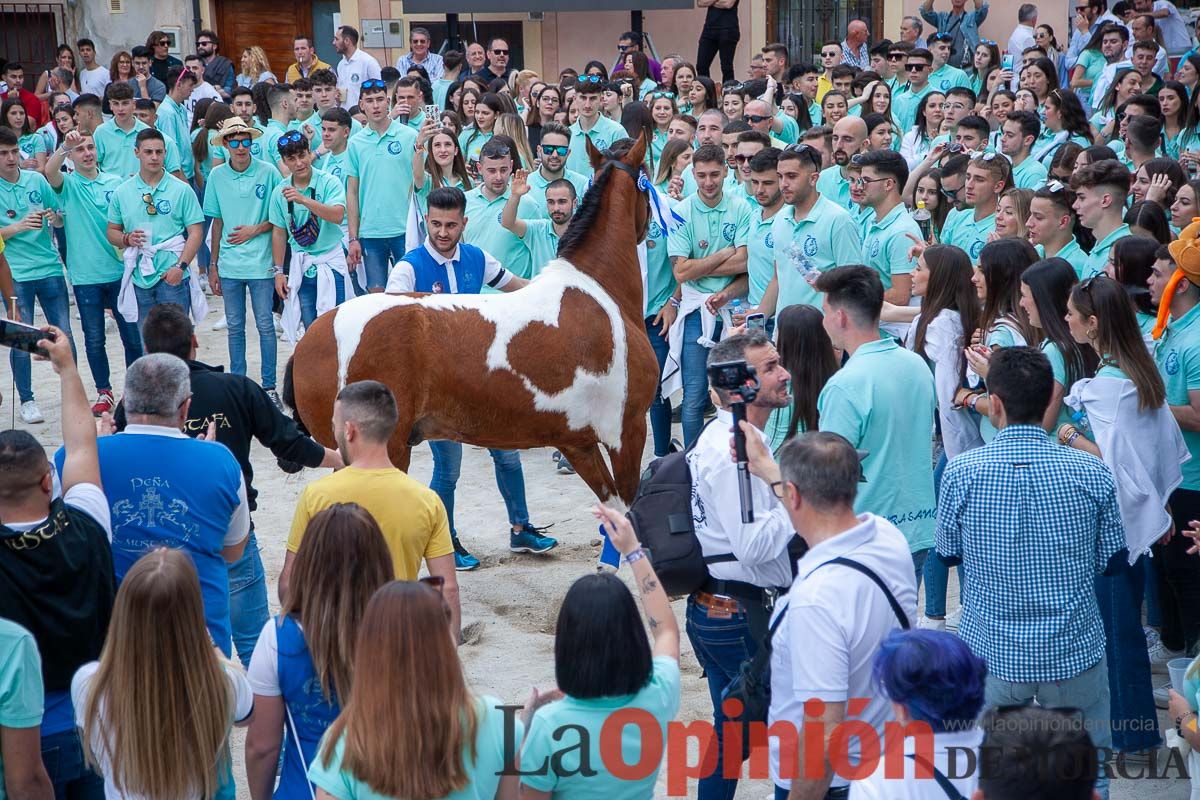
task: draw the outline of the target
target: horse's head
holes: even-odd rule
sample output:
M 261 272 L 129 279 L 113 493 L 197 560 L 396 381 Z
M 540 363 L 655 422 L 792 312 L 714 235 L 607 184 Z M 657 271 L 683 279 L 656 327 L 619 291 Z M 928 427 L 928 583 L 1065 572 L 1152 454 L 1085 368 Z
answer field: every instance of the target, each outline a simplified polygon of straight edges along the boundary
M 644 240 L 647 234 L 650 217 L 649 199 L 647 193 L 642 187 L 642 181 L 648 179 L 643 170 L 643 164 L 648 144 L 643 133 L 639 135 L 636 141 L 628 139 L 620 140 L 606 151 L 602 152 L 593 145 L 590 139 L 585 138 L 587 150 L 593 169 L 597 172 L 611 165 L 617 172 L 622 173 L 633 182 L 635 190 L 630 196 L 636 204 L 634 210 L 638 243 Z M 624 180 L 613 174 L 613 179 Z

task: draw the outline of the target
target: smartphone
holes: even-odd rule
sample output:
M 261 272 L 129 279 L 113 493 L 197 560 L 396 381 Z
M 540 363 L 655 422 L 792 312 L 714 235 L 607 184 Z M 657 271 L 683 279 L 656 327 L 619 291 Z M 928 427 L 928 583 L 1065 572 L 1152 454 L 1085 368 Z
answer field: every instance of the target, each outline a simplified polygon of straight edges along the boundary
M 435 104 L 427 104 L 423 106 L 423 112 L 425 117 L 440 122 L 440 108 Z
M 1012 54 L 1006 54 L 1002 56 L 1002 70 L 1011 72 L 1013 69 L 1013 65 L 1014 63 Z
M 745 316 L 745 323 L 748 331 L 755 330 L 761 330 L 765 331 L 766 327 L 766 316 L 762 313 L 752 313 Z
M 5 319 L 0 319 L 0 345 L 30 353 L 42 356 L 47 356 L 48 352 L 37 343 L 47 339 L 53 341 L 55 336 L 52 332 L 47 332 L 35 327 Z

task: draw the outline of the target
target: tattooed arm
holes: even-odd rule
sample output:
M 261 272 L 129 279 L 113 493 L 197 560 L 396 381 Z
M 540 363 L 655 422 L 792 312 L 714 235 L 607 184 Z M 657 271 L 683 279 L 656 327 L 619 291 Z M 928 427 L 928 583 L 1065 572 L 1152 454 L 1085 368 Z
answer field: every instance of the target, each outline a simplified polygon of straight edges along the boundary
M 678 624 L 667 597 L 648 558 L 643 555 L 630 560 L 628 556 L 641 553 L 641 548 L 631 524 L 623 514 L 604 506 L 597 506 L 593 511 L 604 526 L 606 535 L 631 568 L 634 580 L 637 585 L 652 638 L 652 655 L 679 659 L 680 637 Z

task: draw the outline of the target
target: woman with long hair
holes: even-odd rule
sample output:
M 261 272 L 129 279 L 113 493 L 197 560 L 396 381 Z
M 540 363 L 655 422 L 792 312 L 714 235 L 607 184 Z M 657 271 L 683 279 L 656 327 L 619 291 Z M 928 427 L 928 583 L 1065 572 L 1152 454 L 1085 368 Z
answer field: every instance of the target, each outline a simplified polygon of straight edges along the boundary
M 637 778 L 619 778 L 607 770 L 528 770 L 521 775 L 521 797 L 534 799 L 582 797 L 638 798 L 652 795 L 659 764 L 647 764 L 647 752 L 661 754 L 667 724 L 678 710 L 680 698 L 679 650 L 680 632 L 668 599 L 626 516 L 602 505 L 593 510 L 610 542 L 632 570 L 650 630 L 651 643 L 632 595 L 622 580 L 611 574 L 591 574 L 578 579 L 565 594 L 557 619 L 554 648 L 556 685 L 565 696 L 539 709 L 528 726 L 521 755 L 522 764 L 543 764 L 563 747 L 560 738 L 564 724 L 583 728 L 580 758 L 601 765 L 601 732 L 615 711 L 638 712 L 647 726 L 657 723 L 658 731 L 651 735 L 625 732 L 619 746 L 627 763 L 640 763 L 644 768 Z
M 836 90 L 831 90 L 824 95 L 820 104 L 820 110 L 824 124 L 831 127 L 849 114 L 848 100 L 845 94 Z
M 1155 238 L 1139 235 L 1130 235 L 1118 239 L 1110 250 L 1104 273 L 1114 280 L 1125 289 L 1135 312 L 1135 318 L 1144 340 L 1150 346 L 1154 343 L 1151 334 L 1156 321 L 1157 309 L 1151 299 L 1149 281 L 1161 245 Z
M 643 99 L 645 95 L 657 88 L 657 83 L 652 79 L 648 56 L 640 51 L 632 51 L 625 54 L 623 61 L 625 70 L 633 73 L 635 82 L 634 97 L 639 100 Z
M 645 141 L 652 144 L 655 138 L 655 121 L 649 108 L 643 102 L 635 102 L 627 105 L 622 109 L 620 122 L 629 137 L 634 140 L 643 137 Z M 656 171 L 653 146 L 647 146 L 644 161 L 648 175 L 654 175 Z
M 1200 81 L 1200 54 L 1190 52 L 1180 59 L 1174 75 L 1174 80 L 1184 85 L 1187 90 L 1189 100 L 1196 90 L 1197 85 Z
M 44 139 L 36 131 L 20 99 L 16 97 L 11 97 L 0 103 L 0 127 L 7 128 L 18 137 L 19 165 L 21 169 L 42 172 L 47 158 Z
M 709 78 L 705 76 L 697 76 L 691 83 L 687 98 L 690 109 L 688 113 L 697 118 L 707 110 L 715 108 L 720 109 L 715 83 Z
M 561 88 L 556 85 L 546 85 L 540 92 L 536 101 L 532 103 L 526 114 L 525 118 L 531 150 L 536 152 L 540 144 L 543 125 L 554 121 L 554 116 L 562 106 L 563 94 Z
M 1141 75 L 1132 69 L 1122 69 L 1117 71 L 1110 87 L 1098 102 L 1093 97 L 1095 112 L 1090 121 L 1103 140 L 1111 140 L 1115 134 L 1116 112 L 1137 94 L 1141 93 Z
M 281 612 L 266 623 L 255 647 L 247 675 L 254 692 L 255 713 L 246 738 L 246 775 L 252 800 L 304 798 L 311 796 L 306 775 L 307 765 L 315 759 L 321 736 L 341 711 L 340 698 L 349 696 L 353 685 L 354 650 L 365 609 L 375 591 L 394 579 L 392 560 L 380 528 L 372 516 L 359 505 L 337 503 L 311 518 L 296 556 Z M 278 787 L 272 791 L 285 737 L 284 759 Z
M 393 581 L 376 590 L 359 622 L 350 690 L 342 696 L 342 711 L 325 734 L 307 777 L 327 797 L 443 798 L 449 796 L 516 798 L 517 774 L 505 774 L 505 716 L 500 699 L 475 694 L 468 688 L 450 625 L 450 610 L 438 590 L 420 582 Z
M 1177 146 L 1178 157 L 1192 175 L 1200 165 L 1200 94 L 1193 85 L 1189 90 L 1189 95 L 1183 116 L 1182 129 L 1179 135 Z M 1195 64 L 1191 65 L 1189 69 L 1200 69 L 1200 54 L 1188 57 L 1195 60 Z
M 974 49 L 972 67 L 969 73 L 969 86 L 981 101 L 988 96 L 988 76 L 1001 67 L 1001 56 L 999 48 L 996 42 L 988 40 L 982 41 Z
M 1026 222 L 1030 214 L 1030 203 L 1034 194 L 1033 190 L 1016 188 L 1007 190 L 1002 193 L 998 202 L 995 217 L 995 229 L 993 235 L 995 239 L 1010 237 L 1026 239 Z
M 1065 80 L 1063 65 L 1064 48 L 1057 41 L 1055 33 L 1051 26 L 1043 23 L 1035 27 L 1035 45 L 1041 47 L 1047 58 L 1053 65 L 1060 86 Z
M 458 103 L 456 109 L 459 121 L 460 135 L 468 133 L 474 129 L 474 112 L 481 95 L 477 90 L 464 86 L 459 94 Z
M 583 75 L 588 76 L 599 76 L 602 82 L 607 82 L 609 79 L 609 73 L 607 68 L 603 62 L 597 60 L 593 60 L 586 63 Z
M 223 146 L 212 144 L 211 139 L 226 121 L 235 116 L 230 107 L 224 103 L 213 101 L 208 107 L 202 126 L 194 130 L 191 145 L 196 167 L 196 183 L 203 188 L 212 169 L 226 162 L 226 152 Z
M 814 126 L 809 102 L 804 95 L 796 93 L 790 93 L 785 96 L 780 107 L 782 111 L 796 121 L 799 132 L 803 133 Z
M 690 141 L 678 139 L 667 140 L 657 163 L 658 165 L 653 175 L 654 187 L 661 193 L 667 192 L 671 182 L 676 179 L 682 182 L 684 173 L 691 160 L 693 152 Z
M 260 83 L 274 84 L 279 81 L 270 68 L 268 57 L 262 47 L 255 45 L 244 49 L 241 55 L 241 70 L 235 79 L 236 85 L 247 88 L 251 88 Z
M 480 148 L 493 136 L 497 119 L 504 113 L 504 108 L 499 98 L 493 93 L 487 93 L 480 97 L 474 106 L 474 123 L 472 127 L 463 131 L 458 139 L 468 165 L 473 165 L 478 161 Z
M 528 138 L 525 125 L 517 114 L 505 113 L 497 119 L 494 130 L 496 134 L 506 135 L 514 141 L 523 170 L 535 170 L 535 159 Z
M 1191 220 L 1200 215 L 1200 179 L 1192 178 L 1182 185 L 1176 192 L 1175 201 L 1169 209 L 1172 220 Z
M 1044 124 L 1042 132 L 1031 149 L 1031 156 L 1047 167 L 1051 164 L 1058 149 L 1068 142 L 1073 142 L 1083 147 L 1091 146 L 1094 142 L 1093 133 L 1086 118 L 1084 110 L 1078 98 L 1072 91 L 1055 88 L 1049 92 L 1045 99 L 1044 108 Z
M 1075 169 L 1075 165 L 1080 154 L 1086 149 L 1074 142 L 1068 141 L 1060 146 L 1050 164 L 1048 179 L 1061 181 L 1064 185 L 1068 184 Z
M 1163 83 L 1157 95 L 1163 117 L 1163 131 L 1164 151 L 1167 157 L 1178 160 L 1184 131 L 1189 97 L 1186 87 L 1177 81 L 1171 80 Z
M 933 90 L 918 102 L 915 118 L 915 123 L 912 129 L 904 133 L 901 142 L 900 152 L 910 169 L 914 169 L 928 155 L 931 148 L 931 142 L 939 136 L 944 114 L 942 106 L 946 96 L 942 93 Z
M 1146 161 L 1135 170 L 1130 190 L 1134 203 L 1146 200 L 1152 201 L 1168 212 L 1174 204 L 1178 191 L 1187 181 L 1187 175 L 1177 160 L 1170 158 L 1153 158 Z M 1177 220 L 1169 217 L 1172 223 L 1190 224 L 1191 218 Z
M 840 366 L 840 359 L 823 327 L 821 311 L 811 306 L 800 304 L 785 307 L 778 314 L 775 321 L 775 337 L 779 350 L 780 362 L 792 377 L 791 385 L 792 401 L 790 406 L 773 410 L 764 428 L 770 449 L 777 454 L 784 444 L 798 433 L 818 430 L 817 400 L 827 381 Z
M 653 134 L 650 140 L 650 154 L 653 158 L 653 163 L 657 164 L 668 141 L 668 131 L 670 123 L 677 113 L 677 106 L 673 93 L 668 91 L 652 91 L 645 97 L 645 102 L 648 107 L 653 125 Z M 649 174 L 654 175 L 653 171 Z
M 1032 92 L 1037 99 L 1039 107 L 1044 106 L 1049 93 L 1059 88 L 1058 84 L 1057 69 L 1053 61 L 1047 58 L 1039 58 L 1021 69 L 1019 81 L 1019 86 Z
M 109 630 L 99 661 L 83 665 L 72 679 L 71 696 L 87 760 L 104 777 L 106 797 L 172 798 L 234 796 L 228 743 L 232 726 L 246 724 L 253 709 L 253 694 L 242 670 L 223 657 L 214 646 L 206 626 L 199 579 L 189 556 L 180 550 L 158 548 L 141 557 L 126 574 L 117 593 Z
M 1102 51 L 1102 41 L 1105 30 L 1105 25 L 1097 25 L 1090 38 L 1081 52 L 1071 73 L 1069 87 L 1076 92 L 1085 108 L 1093 106 L 1092 87 L 1101 76 L 1108 62 Z
M 72 77 L 70 87 L 65 87 L 75 92 L 79 92 L 78 76 L 74 52 L 69 44 L 61 44 L 56 48 L 55 63 L 55 68 L 68 70 Z M 49 83 L 50 79 L 50 69 L 43 71 L 39 76 L 33 93 L 48 107 L 53 108 Z
M 1161 244 L 1169 244 L 1175 237 L 1168 220 L 1166 210 L 1157 203 L 1149 200 L 1144 200 L 1132 203 L 1125 215 L 1123 220 L 1126 225 L 1130 226 L 1133 234 L 1143 234 L 1155 239 Z
M 455 187 L 468 192 L 472 187 L 472 180 L 458 140 L 451 131 L 444 129 L 433 129 L 429 131 L 423 128 L 418 134 L 418 144 L 426 144 L 427 153 L 415 152 L 413 167 L 415 194 L 422 213 L 426 212 L 429 193 L 436 188 Z
M 674 83 L 673 88 L 675 92 L 680 112 L 699 117 L 693 110 L 689 99 L 692 85 L 696 78 L 697 73 L 695 66 L 687 62 L 681 62 L 676 64 L 673 76 Z
M 915 209 L 918 202 L 924 202 L 926 210 L 930 212 L 932 225 L 931 229 L 935 240 L 940 236 L 940 232 L 951 207 L 951 203 L 946 200 L 943 193 L 941 180 L 942 176 L 941 170 L 934 168 L 921 177 L 914 188 L 911 207 Z

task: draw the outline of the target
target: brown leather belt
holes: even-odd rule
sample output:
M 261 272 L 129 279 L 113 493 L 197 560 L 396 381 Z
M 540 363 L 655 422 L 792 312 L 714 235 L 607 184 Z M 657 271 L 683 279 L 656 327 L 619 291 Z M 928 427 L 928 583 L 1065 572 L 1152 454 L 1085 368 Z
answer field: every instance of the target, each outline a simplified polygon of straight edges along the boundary
M 696 603 L 705 608 L 711 617 L 727 618 L 733 614 L 747 613 L 745 607 L 736 599 L 701 591 L 694 595 Z

